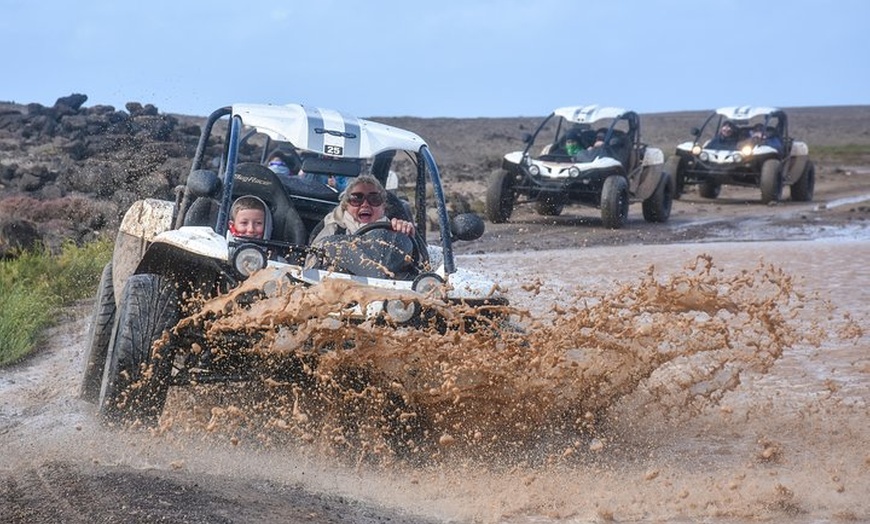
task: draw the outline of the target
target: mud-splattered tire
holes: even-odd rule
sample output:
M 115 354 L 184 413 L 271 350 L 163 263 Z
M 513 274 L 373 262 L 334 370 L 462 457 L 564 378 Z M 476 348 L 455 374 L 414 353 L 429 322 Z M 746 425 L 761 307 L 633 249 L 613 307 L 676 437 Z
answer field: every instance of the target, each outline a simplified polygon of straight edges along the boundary
M 801 177 L 790 186 L 790 193 L 792 201 L 801 202 L 809 202 L 813 200 L 815 180 L 815 169 L 812 161 L 807 161 Z
M 626 223 L 628 215 L 629 205 L 628 183 L 624 176 L 617 175 L 611 175 L 605 180 L 602 188 L 601 203 L 601 211 L 603 226 L 610 229 L 619 229 Z
M 762 165 L 760 180 L 761 198 L 761 202 L 765 204 L 778 201 L 781 199 L 783 181 L 782 178 L 781 161 L 777 159 L 767 159 Z
M 674 191 L 673 186 L 673 179 L 669 172 L 663 172 L 658 186 L 653 194 L 642 202 L 642 207 L 644 219 L 648 222 L 655 223 L 662 223 L 668 220 L 671 212 Z
M 111 262 L 104 266 L 98 286 L 93 313 L 88 335 L 88 346 L 80 391 L 80 397 L 87 402 L 96 403 L 99 398 L 102 379 L 116 311 L 112 274 L 112 266 Z
M 119 302 L 114 329 L 109 347 L 99 398 L 99 411 L 102 418 L 109 421 L 131 422 L 138 421 L 146 425 L 155 424 L 164 406 L 168 390 L 172 363 L 170 354 L 161 354 L 157 359 L 152 356 L 152 344 L 179 321 L 178 291 L 170 280 L 158 275 L 141 274 L 131 276 L 127 282 Z
M 515 184 L 515 178 L 513 174 L 503 170 L 494 173 L 490 179 L 486 197 L 486 210 L 487 218 L 493 223 L 502 223 L 506 222 L 510 219 L 513 209 L 516 197 Z
M 679 199 L 682 195 L 685 189 L 685 183 L 684 176 L 680 169 L 681 158 L 675 155 L 670 157 L 665 166 L 664 171 L 671 176 L 673 184 L 673 199 Z
M 704 181 L 699 184 L 698 188 L 698 192 L 701 197 L 711 199 L 716 199 L 720 195 L 721 189 L 721 183 L 710 181 Z

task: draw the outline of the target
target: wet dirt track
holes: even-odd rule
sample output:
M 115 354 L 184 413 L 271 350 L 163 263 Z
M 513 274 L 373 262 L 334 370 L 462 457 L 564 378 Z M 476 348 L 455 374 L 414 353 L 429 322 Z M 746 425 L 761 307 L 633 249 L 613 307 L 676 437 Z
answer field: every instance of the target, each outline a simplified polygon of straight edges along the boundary
M 603 522 L 836 522 L 870 520 L 866 493 L 870 491 L 870 420 L 867 407 L 870 366 L 866 333 L 870 243 L 866 225 L 847 211 L 819 220 L 812 207 L 798 210 L 789 202 L 770 209 L 727 200 L 704 204 L 691 198 L 680 201 L 669 230 L 689 232 L 676 245 L 657 240 L 662 233 L 635 219 L 621 232 L 601 232 L 595 223 L 540 225 L 535 217 L 489 229 L 488 238 L 461 256 L 461 263 L 493 275 L 534 315 L 546 318 L 556 306 L 567 308 L 576 296 L 599 297 L 621 286 L 640 290 L 653 264 L 657 283 L 686 273 L 698 256 L 708 256 L 714 265 L 713 276 L 739 279 L 742 272 L 756 279 L 760 264 L 773 264 L 795 279 L 791 328 L 800 332 L 768 369 L 742 373 L 737 384 L 716 391 L 715 400 L 686 410 L 671 385 L 685 383 L 678 364 L 609 406 L 606 426 L 596 438 L 576 443 L 570 457 L 534 464 L 520 460 L 490 463 L 452 458 L 421 469 L 400 463 L 382 465 L 350 464 L 297 445 L 276 446 L 255 438 L 236 441 L 191 422 L 164 433 L 101 427 L 96 421 L 93 407 L 75 398 L 82 362 L 89 304 L 70 311 L 68 320 L 48 334 L 45 348 L 31 359 L 0 374 L 0 435 L 8 445 L 0 460 L 0 521 L 7 522 Z M 183 394 L 176 396 L 173 413 L 195 412 Z M 687 369 L 702 369 L 708 362 L 685 359 Z M 232 390 L 215 399 L 217 406 L 232 402 Z M 793 238 L 799 230 L 801 241 L 777 242 L 776 237 Z M 653 333 L 673 327 L 653 325 Z M 708 216 L 716 227 L 703 229 Z M 721 209 L 731 222 L 723 226 Z

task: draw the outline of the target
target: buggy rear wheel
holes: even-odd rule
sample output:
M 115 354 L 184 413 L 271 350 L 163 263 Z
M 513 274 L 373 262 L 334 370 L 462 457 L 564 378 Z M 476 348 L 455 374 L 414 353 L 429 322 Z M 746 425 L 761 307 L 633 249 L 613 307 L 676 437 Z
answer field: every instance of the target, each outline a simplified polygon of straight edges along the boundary
M 486 196 L 486 210 L 487 218 L 493 223 L 503 223 L 509 220 L 511 216 L 516 198 L 515 183 L 515 177 L 512 173 L 502 170 L 493 174 L 490 180 Z
M 605 179 L 602 189 L 601 200 L 601 213 L 604 226 L 611 229 L 619 229 L 626 223 L 629 209 L 629 204 L 628 183 L 625 177 L 618 175 L 612 175 Z
M 792 201 L 801 202 L 809 202 L 813 199 L 815 179 L 815 169 L 812 161 L 807 161 L 801 177 L 790 186 L 790 193 Z
M 783 180 L 780 160 L 776 159 L 767 159 L 762 165 L 760 181 L 761 195 L 761 202 L 764 204 L 779 201 L 781 197 Z
M 685 183 L 683 175 L 680 170 L 681 158 L 676 155 L 670 157 L 663 170 L 671 176 L 673 185 L 673 199 L 679 199 L 685 190 Z
M 546 216 L 559 216 L 562 212 L 564 208 L 564 198 L 559 194 L 544 194 L 539 196 L 536 205 L 536 210 L 539 215 Z
M 700 196 L 704 198 L 712 199 L 716 199 L 720 195 L 721 189 L 721 183 L 710 181 L 704 181 L 699 184 L 698 191 Z
M 660 223 L 667 221 L 671 212 L 673 200 L 673 178 L 669 173 L 663 172 L 658 186 L 653 194 L 642 202 L 642 209 L 644 218 L 647 222 Z
M 114 330 L 108 352 L 99 400 L 99 414 L 106 420 L 129 422 L 139 421 L 147 425 L 155 424 L 165 403 L 169 385 L 172 362 L 168 352 L 157 356 L 152 354 L 152 344 L 179 321 L 178 291 L 170 280 L 162 276 L 150 274 L 140 274 L 129 277 L 119 303 Z

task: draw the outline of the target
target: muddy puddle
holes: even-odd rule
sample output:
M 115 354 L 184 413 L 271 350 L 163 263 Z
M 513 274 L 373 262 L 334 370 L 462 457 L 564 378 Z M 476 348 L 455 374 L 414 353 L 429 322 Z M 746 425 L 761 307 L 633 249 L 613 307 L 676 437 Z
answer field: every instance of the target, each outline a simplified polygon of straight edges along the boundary
M 212 303 L 218 314 L 199 326 L 214 333 L 241 327 L 267 333 L 252 350 L 303 363 L 291 373 L 275 373 L 251 384 L 173 388 L 158 429 L 99 429 L 93 411 L 68 399 L 77 384 L 39 389 L 39 397 L 66 414 L 65 422 L 40 423 L 40 436 L 22 449 L 52 456 L 79 456 L 95 462 L 171 471 L 207 472 L 251 482 L 277 482 L 345 496 L 447 522 L 849 522 L 870 519 L 870 420 L 867 403 L 870 384 L 870 346 L 866 332 L 870 247 L 866 242 L 801 241 L 627 247 L 461 256 L 461 265 L 493 276 L 513 299 L 509 330 L 409 330 L 323 318 L 321 309 L 336 301 L 366 301 L 365 292 L 345 282 L 314 289 L 293 288 L 246 308 L 228 307 L 226 301 Z M 39 442 L 70 442 L 70 431 L 77 445 L 51 448 Z M 9 434 L 26 434 L 24 422 Z

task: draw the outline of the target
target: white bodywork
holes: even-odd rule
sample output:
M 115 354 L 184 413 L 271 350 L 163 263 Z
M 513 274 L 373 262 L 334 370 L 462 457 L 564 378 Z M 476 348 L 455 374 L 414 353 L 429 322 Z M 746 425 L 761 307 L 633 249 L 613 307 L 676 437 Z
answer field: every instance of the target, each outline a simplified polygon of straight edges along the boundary
M 628 111 L 624 108 L 593 105 L 585 105 L 583 106 L 569 106 L 558 108 L 552 112 L 564 118 L 570 122 L 579 124 L 584 123 L 590 124 L 603 119 L 614 119 L 619 118 Z
M 147 242 L 151 242 L 156 235 L 171 228 L 174 206 L 173 202 L 155 199 L 144 199 L 133 203 L 125 214 L 119 229 L 122 232 Z
M 664 154 L 662 150 L 658 148 L 647 147 L 641 164 L 645 167 L 649 167 L 664 164 Z
M 749 120 L 756 117 L 764 116 L 780 110 L 778 108 L 766 106 L 729 106 L 716 109 L 716 113 L 730 120 Z
M 186 226 L 175 230 L 165 231 L 153 237 L 152 242 L 172 246 L 185 252 L 226 262 L 229 260 L 229 244 L 226 238 L 218 235 L 210 227 L 194 226 Z M 445 280 L 447 291 L 446 296 L 450 299 L 482 299 L 495 296 L 495 286 L 493 282 L 476 273 L 459 268 L 454 273 L 446 274 L 442 260 L 441 247 L 428 244 L 430 262 L 434 269 L 433 273 L 437 274 Z M 411 291 L 412 281 L 384 279 L 357 276 L 316 269 L 306 269 L 302 267 L 269 260 L 268 267 L 285 271 L 298 281 L 307 284 L 315 284 L 325 279 L 334 278 L 348 279 L 379 288 Z
M 257 104 L 237 104 L 232 106 L 233 114 L 241 117 L 245 125 L 254 127 L 274 140 L 291 142 L 299 149 L 325 153 L 337 157 L 347 157 L 370 158 L 385 150 L 400 149 L 412 151 L 418 151 L 425 143 L 421 137 L 414 133 L 383 124 L 362 119 L 333 110 L 292 104 L 282 106 Z M 353 147 L 349 146 L 349 140 L 359 137 L 359 141 L 354 141 Z
M 747 157 L 754 155 L 771 154 L 777 152 L 772 146 L 762 145 L 749 146 L 747 150 L 734 150 L 730 149 L 722 150 L 704 148 L 702 154 L 702 160 L 709 163 L 725 165 L 732 164 L 739 164 L 745 161 Z M 694 145 L 693 142 L 685 142 L 678 145 L 677 148 L 682 151 L 691 152 Z

